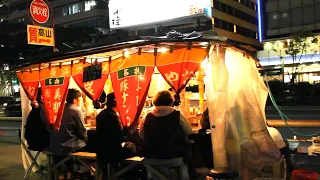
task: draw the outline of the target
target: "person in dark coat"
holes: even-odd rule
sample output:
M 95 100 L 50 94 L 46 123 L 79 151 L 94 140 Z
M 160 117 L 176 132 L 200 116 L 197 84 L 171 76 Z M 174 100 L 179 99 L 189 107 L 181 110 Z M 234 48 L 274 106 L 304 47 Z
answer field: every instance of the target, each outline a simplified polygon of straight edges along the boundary
M 36 151 L 42 151 L 46 149 L 49 146 L 50 142 L 50 132 L 51 130 L 48 119 L 46 117 L 44 109 L 44 105 L 42 101 L 41 91 L 40 87 L 37 96 L 36 101 L 31 102 L 31 105 L 32 109 L 28 115 L 25 127 L 25 138 L 28 144 L 28 149 L 30 149 Z
M 123 126 L 118 114 L 118 110 L 116 100 L 113 92 L 108 94 L 106 98 L 106 102 L 107 108 L 101 111 L 98 115 L 96 119 L 97 144 L 97 156 L 99 165 L 105 172 L 106 166 L 109 162 L 115 168 L 121 161 L 130 156 L 134 154 L 135 148 L 134 144 L 130 142 L 125 142 L 125 134 L 123 128 Z M 105 175 L 107 173 L 101 172 Z
M 213 168 L 214 164 L 213 160 L 212 143 L 211 138 L 211 134 L 207 134 L 206 131 L 209 130 L 210 130 L 210 124 L 209 117 L 208 106 L 203 113 L 201 119 L 200 118 L 200 123 L 202 128 L 199 132 L 196 142 L 198 144 L 199 150 L 202 156 L 202 159 L 204 163 L 207 168 Z

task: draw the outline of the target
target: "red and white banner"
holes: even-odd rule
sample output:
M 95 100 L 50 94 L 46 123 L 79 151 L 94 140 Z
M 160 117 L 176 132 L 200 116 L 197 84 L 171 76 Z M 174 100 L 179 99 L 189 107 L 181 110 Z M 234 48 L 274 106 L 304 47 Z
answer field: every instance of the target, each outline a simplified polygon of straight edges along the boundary
M 71 68 L 69 64 L 68 66 L 56 67 L 47 68 L 43 70 L 40 71 L 40 80 L 44 103 L 46 111 L 46 114 L 50 123 L 50 124 L 54 124 L 54 129 L 57 130 L 59 129 L 61 122 L 66 99 L 69 82 L 71 73 Z
M 36 100 L 38 88 L 39 86 L 39 71 L 31 71 L 23 72 L 19 71 L 21 72 L 17 72 L 17 76 L 29 100 L 32 101 Z
M 99 76 L 100 78 L 94 80 L 83 82 L 84 72 L 84 68 L 88 67 L 92 64 L 86 63 L 87 64 L 80 63 L 73 65 L 72 72 L 73 78 L 82 91 L 92 100 L 94 101 L 98 99 L 101 95 L 103 91 L 104 87 L 105 84 L 108 78 L 109 72 L 109 63 L 107 62 L 103 62 L 94 66 L 95 70 L 96 70 L 95 73 L 101 73 Z M 90 71 L 86 72 L 90 74 Z
M 207 55 L 207 49 L 201 48 L 198 49 L 194 48 L 191 51 L 186 48 L 181 49 L 175 50 L 171 54 L 165 53 L 161 53 L 157 58 L 156 64 L 159 71 L 163 77 L 167 82 L 174 90 L 174 91 L 178 93 L 185 87 L 188 82 L 194 75 L 197 70 Z
M 128 127 L 139 119 L 136 115 L 140 115 L 142 108 L 143 107 L 150 84 L 152 75 L 154 70 L 154 58 L 153 54 L 142 53 L 141 55 L 135 54 L 132 55 L 128 58 L 119 58 L 111 62 L 111 78 L 118 108 L 121 120 L 124 126 Z

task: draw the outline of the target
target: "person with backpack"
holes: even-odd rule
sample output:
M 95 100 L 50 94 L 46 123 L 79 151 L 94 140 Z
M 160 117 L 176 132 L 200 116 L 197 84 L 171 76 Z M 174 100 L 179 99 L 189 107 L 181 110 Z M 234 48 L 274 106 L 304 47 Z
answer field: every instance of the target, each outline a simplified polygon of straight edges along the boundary
M 51 129 L 49 123 L 49 122 L 46 117 L 44 104 L 43 103 L 41 94 L 41 89 L 39 88 L 37 96 L 36 101 L 31 102 L 31 105 L 32 109 L 28 115 L 25 127 L 25 138 L 28 144 L 28 149 L 35 151 L 40 151 L 40 152 L 44 150 L 49 147 L 50 141 L 50 135 Z

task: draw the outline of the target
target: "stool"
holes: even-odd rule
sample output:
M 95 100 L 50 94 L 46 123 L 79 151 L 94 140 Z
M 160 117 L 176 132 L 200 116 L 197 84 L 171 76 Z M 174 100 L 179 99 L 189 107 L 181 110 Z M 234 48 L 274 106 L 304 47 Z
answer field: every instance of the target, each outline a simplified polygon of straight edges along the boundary
M 92 160 L 96 161 L 97 160 L 96 153 L 84 152 L 74 152 L 76 153 L 72 153 L 72 155 L 73 159 L 79 162 L 84 166 L 90 170 L 90 173 L 94 175 L 96 180 L 98 180 L 100 176 L 100 174 L 99 169 L 97 164 L 95 167 L 94 167 L 85 162 L 84 160 Z
M 29 177 L 31 173 L 33 167 L 36 166 L 40 173 L 45 176 L 46 172 L 47 171 L 41 170 L 41 169 L 40 165 L 37 162 L 37 160 L 41 152 L 40 151 L 36 151 L 36 155 L 34 156 L 32 155 L 30 151 L 35 151 L 33 150 L 28 148 L 27 146 L 21 138 L 21 129 L 18 129 L 17 131 L 20 142 L 26 152 L 27 156 L 31 159 L 32 163 L 31 164 L 28 168 L 27 172 L 24 177 L 24 180 L 27 180 Z
M 238 177 L 239 176 L 238 172 L 232 170 L 228 168 L 214 168 L 212 169 L 211 169 L 208 176 L 209 176 L 215 179 L 216 180 L 223 179 L 232 180 Z
M 70 155 L 67 156 L 63 159 L 57 163 L 55 163 L 53 159 L 54 155 L 52 152 L 48 151 L 43 151 L 42 153 L 46 155 L 48 160 L 47 167 L 47 180 L 52 180 L 52 175 L 53 175 L 55 180 L 59 180 L 58 172 L 58 168 L 63 165 L 70 159 L 73 157 Z M 64 179 L 67 179 L 67 174 L 64 174 Z

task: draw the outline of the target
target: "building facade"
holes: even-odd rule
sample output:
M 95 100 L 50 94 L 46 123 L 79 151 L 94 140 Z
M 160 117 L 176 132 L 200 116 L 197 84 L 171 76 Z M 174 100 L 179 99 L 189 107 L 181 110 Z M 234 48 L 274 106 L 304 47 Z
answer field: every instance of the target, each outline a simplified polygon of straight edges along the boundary
M 257 56 L 269 77 L 270 80 L 279 80 L 289 83 L 293 73 L 297 74 L 295 82 L 299 82 L 320 83 L 320 43 L 309 43 L 310 46 L 306 49 L 306 51 L 297 55 L 297 59 L 294 63 L 292 56 L 285 53 L 286 50 L 289 43 L 293 41 L 291 37 L 292 35 L 301 31 L 312 31 L 320 41 L 319 31 L 320 33 L 320 0 L 266 0 L 264 6 L 261 6 L 261 12 L 263 12 L 262 34 L 263 36 L 263 50 L 257 52 Z
M 128 0 L 109 0 L 109 8 L 110 26 L 111 30 L 117 30 L 126 31 L 133 35 L 145 36 L 152 35 L 165 35 L 165 33 L 171 30 L 175 30 L 184 33 L 195 31 L 211 31 L 220 36 L 227 37 L 229 42 L 238 44 L 251 51 L 261 48 L 261 46 L 258 40 L 258 20 L 257 9 L 258 11 L 256 0 L 174 0 L 176 1 L 168 0 L 159 1 L 149 0 L 139 0 L 127 2 Z M 143 7 L 141 10 L 135 9 L 136 6 Z
M 107 1 L 99 0 L 52 0 L 50 2 L 53 9 L 53 13 L 55 18 L 54 22 L 56 26 L 73 27 L 87 27 L 100 28 L 105 31 L 108 29 L 108 14 Z M 8 3 L 9 10 L 8 21 L 13 22 L 18 22 L 22 23 L 31 24 L 31 21 L 28 16 L 26 8 L 27 6 L 27 0 L 9 0 Z M 50 27 L 51 20 L 47 22 Z
M 289 37 L 290 35 L 295 33 L 302 29 L 302 28 L 310 30 L 316 33 L 320 33 L 320 0 L 266 0 L 264 5 L 261 10 L 264 14 L 264 23 L 263 21 L 264 30 L 263 34 L 265 40 L 285 37 Z
M 213 11 L 212 18 L 213 16 L 212 22 L 214 26 L 214 30 L 218 35 L 228 37 L 229 41 L 231 41 L 240 44 L 247 44 L 253 47 L 258 48 L 260 47 L 258 29 L 259 20 L 258 17 L 258 4 L 260 0 L 215 0 L 213 4 Z

